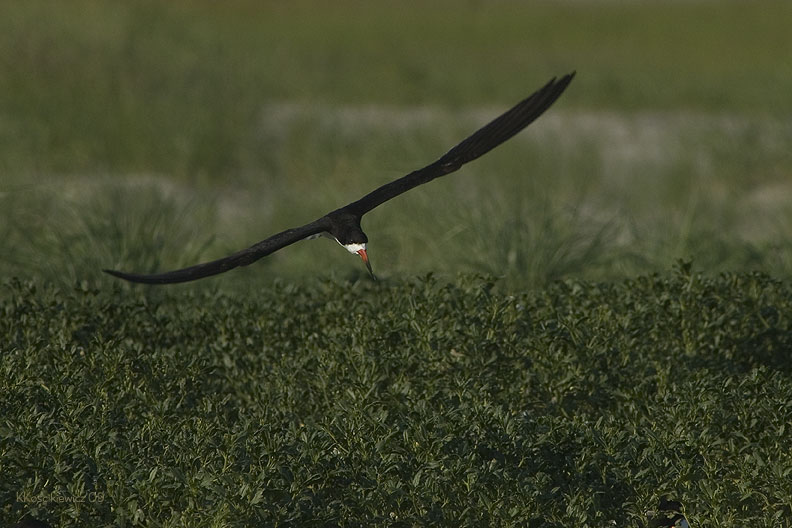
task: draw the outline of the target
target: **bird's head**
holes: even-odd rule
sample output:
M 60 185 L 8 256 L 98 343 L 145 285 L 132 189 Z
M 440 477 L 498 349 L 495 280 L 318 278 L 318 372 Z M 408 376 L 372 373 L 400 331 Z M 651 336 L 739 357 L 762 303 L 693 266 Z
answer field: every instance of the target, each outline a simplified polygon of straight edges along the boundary
M 351 253 L 356 254 L 360 256 L 367 268 L 372 278 L 376 280 L 376 277 L 373 273 L 371 265 L 366 251 L 367 245 L 364 241 L 361 243 L 355 243 L 341 244 Z
M 372 278 L 376 281 L 376 277 L 373 272 L 367 253 L 367 244 L 368 240 L 365 234 L 360 229 L 359 232 L 350 237 L 336 238 L 337 241 L 348 251 L 353 254 L 360 256 Z
M 376 280 L 367 253 L 367 246 L 368 238 L 360 226 L 360 217 L 342 211 L 338 211 L 328 215 L 332 224 L 329 232 L 339 244 L 346 248 L 349 252 L 360 256 L 367 268 L 372 278 Z

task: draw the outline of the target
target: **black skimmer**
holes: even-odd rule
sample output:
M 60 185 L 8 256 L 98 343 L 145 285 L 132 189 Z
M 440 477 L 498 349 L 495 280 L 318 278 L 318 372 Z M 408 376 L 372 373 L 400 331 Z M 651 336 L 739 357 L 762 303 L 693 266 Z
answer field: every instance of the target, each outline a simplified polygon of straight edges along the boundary
M 374 190 L 360 199 L 333 211 L 305 225 L 283 231 L 227 257 L 177 270 L 155 274 L 141 274 L 110 270 L 102 270 L 111 275 L 133 282 L 153 284 L 165 284 L 191 281 L 222 273 L 241 266 L 246 266 L 274 252 L 303 239 L 326 235 L 334 239 L 351 253 L 359 255 L 373 278 L 375 278 L 367 254 L 368 238 L 361 228 L 361 216 L 387 201 L 417 186 L 456 171 L 465 164 L 478 158 L 515 135 L 545 112 L 564 91 L 574 76 L 574 72 L 557 79 L 553 78 L 543 87 L 471 135 L 434 162 Z

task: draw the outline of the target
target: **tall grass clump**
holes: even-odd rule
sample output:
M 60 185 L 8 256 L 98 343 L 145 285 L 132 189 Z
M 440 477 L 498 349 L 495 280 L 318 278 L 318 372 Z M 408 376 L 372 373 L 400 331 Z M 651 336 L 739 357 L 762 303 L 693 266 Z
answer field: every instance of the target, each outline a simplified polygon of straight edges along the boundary
M 184 264 L 202 258 L 206 247 L 212 243 L 212 209 L 178 193 L 176 189 L 168 189 L 154 180 L 143 178 L 137 183 L 121 185 L 111 179 L 91 178 L 82 181 L 33 185 L 13 190 L 0 199 L 4 206 L 0 235 L 7 250 L 0 257 L 0 268 L 4 276 L 39 277 L 56 284 L 71 285 L 78 281 L 95 279 L 103 268 L 114 267 L 120 263 L 142 270 L 155 270 L 164 266 Z

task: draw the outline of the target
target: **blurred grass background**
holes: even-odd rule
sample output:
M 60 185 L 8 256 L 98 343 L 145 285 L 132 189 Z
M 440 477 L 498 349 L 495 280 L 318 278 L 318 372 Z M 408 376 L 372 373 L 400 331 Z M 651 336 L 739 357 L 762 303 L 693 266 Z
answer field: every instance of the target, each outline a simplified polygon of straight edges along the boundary
M 65 282 L 99 279 L 103 266 L 136 271 L 164 270 L 222 256 L 285 228 L 304 223 L 434 159 L 466 135 L 556 75 L 577 69 L 578 76 L 562 99 L 522 135 L 462 171 L 391 202 L 364 218 L 374 270 L 383 278 L 426 272 L 478 271 L 505 277 L 508 285 L 537 286 L 560 277 L 607 279 L 668 268 L 678 258 L 692 259 L 698 268 L 711 271 L 757 269 L 783 277 L 792 276 L 792 70 L 789 1 L 539 2 L 333 2 L 181 2 L 77 0 L 69 3 L 5 2 L 0 5 L 0 274 Z M 364 267 L 327 240 L 301 243 L 254 266 L 209 282 L 230 288 L 319 274 L 364 276 Z

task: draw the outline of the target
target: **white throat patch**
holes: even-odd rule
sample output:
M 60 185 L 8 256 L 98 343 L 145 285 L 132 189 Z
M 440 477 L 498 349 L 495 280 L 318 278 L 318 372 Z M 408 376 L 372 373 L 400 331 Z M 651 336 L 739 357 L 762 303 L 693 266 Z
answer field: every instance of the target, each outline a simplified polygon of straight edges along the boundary
M 359 244 L 355 243 L 351 244 L 343 245 L 349 252 L 353 254 L 357 254 L 359 250 L 366 250 L 366 243 Z

